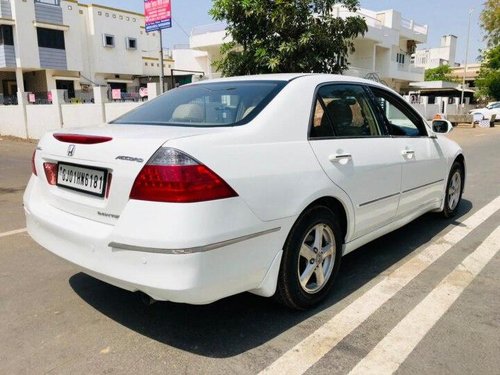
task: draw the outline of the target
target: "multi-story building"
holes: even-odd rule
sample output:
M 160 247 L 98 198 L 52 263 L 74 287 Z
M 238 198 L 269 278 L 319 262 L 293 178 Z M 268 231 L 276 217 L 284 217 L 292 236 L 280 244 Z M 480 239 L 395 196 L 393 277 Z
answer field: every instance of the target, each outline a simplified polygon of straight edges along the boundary
M 458 65 L 455 61 L 456 57 L 457 37 L 453 35 L 446 35 L 441 38 L 440 47 L 427 49 L 417 50 L 413 58 L 414 58 L 415 66 L 427 69 L 435 68 L 444 65 L 449 65 L 450 67 L 454 67 Z
M 473 63 L 467 65 L 467 67 L 463 66 L 453 67 L 451 69 L 451 76 L 454 81 L 462 82 L 465 74 L 465 82 L 468 88 L 476 89 L 476 81 L 479 75 L 481 67 L 481 63 Z
M 411 56 L 415 51 L 417 45 L 427 41 L 428 29 L 426 25 L 421 25 L 402 17 L 401 13 L 395 10 L 378 11 L 372 11 L 365 9 L 361 9 L 355 14 L 363 16 L 368 26 L 368 32 L 362 37 L 356 38 L 354 42 L 356 51 L 349 58 L 350 68 L 345 74 L 382 80 L 395 89 L 403 92 L 409 90 L 409 82 L 422 81 L 424 77 L 424 69 L 414 66 L 411 61 Z M 206 73 L 208 77 L 217 77 L 219 74 L 212 63 L 220 58 L 220 46 L 227 38 L 223 24 L 211 25 L 196 27 L 192 30 L 190 41 L 191 49 L 204 53 L 196 56 L 195 66 L 207 66 Z M 340 6 L 336 6 L 333 11 L 336 16 L 345 18 L 354 14 Z M 184 61 L 185 66 L 189 65 L 188 61 Z
M 15 97 L 17 92 L 45 92 L 55 89 L 66 89 L 71 98 L 78 91 L 91 92 L 90 87 L 97 85 L 107 85 L 111 88 L 118 88 L 124 91 L 133 86 L 145 85 L 150 80 L 158 81 L 160 71 L 159 32 L 146 33 L 144 27 L 144 18 L 143 14 L 97 5 L 81 4 L 74 0 L 0 0 L 0 97 Z M 164 66 L 167 75 L 174 62 L 167 55 Z

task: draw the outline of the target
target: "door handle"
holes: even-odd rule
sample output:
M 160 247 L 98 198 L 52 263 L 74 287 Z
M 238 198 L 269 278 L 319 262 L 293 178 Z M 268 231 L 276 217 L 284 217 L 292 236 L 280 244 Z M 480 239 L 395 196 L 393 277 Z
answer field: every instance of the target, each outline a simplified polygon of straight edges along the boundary
M 333 154 L 329 156 L 329 158 L 330 162 L 335 163 L 344 161 L 345 162 L 352 159 L 352 155 L 347 153 L 343 153 L 345 154 Z
M 415 155 L 415 151 L 411 150 L 403 150 L 402 153 L 403 157 L 405 157 L 407 159 L 414 159 Z

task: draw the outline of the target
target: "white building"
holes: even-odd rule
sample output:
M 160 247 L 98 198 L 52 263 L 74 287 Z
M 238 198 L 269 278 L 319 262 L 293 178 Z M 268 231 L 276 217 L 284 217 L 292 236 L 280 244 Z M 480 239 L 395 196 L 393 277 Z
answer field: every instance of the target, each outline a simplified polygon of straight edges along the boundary
M 144 18 L 142 14 L 96 5 L 81 4 L 74 0 L 0 0 L 0 100 L 0 104 L 8 98 L 16 98 L 18 92 L 44 93 L 54 89 L 66 89 L 70 97 L 92 92 L 90 86 L 105 85 L 125 91 L 132 87 L 143 86 L 150 81 L 158 81 L 160 69 L 159 36 L 157 32 L 146 34 L 144 27 Z M 167 75 L 174 62 L 166 55 L 165 70 Z
M 459 64 L 455 64 L 457 43 L 457 37 L 453 35 L 446 35 L 441 38 L 440 47 L 420 50 L 417 50 L 414 57 L 415 66 L 427 69 L 435 68 L 444 65 L 448 65 L 453 68 Z
M 424 77 L 424 69 L 415 67 L 411 62 L 411 56 L 415 51 L 417 45 L 427 41 L 428 29 L 426 25 L 421 25 L 402 17 L 401 13 L 395 10 L 375 11 L 361 9 L 356 13 L 365 18 L 368 26 L 368 32 L 354 41 L 356 52 L 349 57 L 350 69 L 346 74 L 383 80 L 392 87 L 399 91 L 405 91 L 409 89 L 409 83 L 415 81 L 422 81 Z M 216 24 L 196 27 L 192 31 L 190 39 L 190 48 L 202 53 L 196 56 L 196 62 L 184 60 L 185 69 L 194 69 L 194 67 L 206 66 L 205 74 L 211 78 L 220 76 L 212 64 L 220 58 L 220 47 L 224 41 L 226 36 L 224 25 Z M 343 18 L 353 15 L 347 9 L 337 6 L 333 9 L 337 16 Z M 175 50 L 173 56 L 177 56 Z

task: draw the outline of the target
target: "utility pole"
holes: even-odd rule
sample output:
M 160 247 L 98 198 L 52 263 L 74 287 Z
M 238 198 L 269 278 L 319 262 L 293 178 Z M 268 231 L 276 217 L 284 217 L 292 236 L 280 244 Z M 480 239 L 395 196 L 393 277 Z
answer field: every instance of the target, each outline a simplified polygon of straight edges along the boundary
M 468 27 L 467 36 L 466 47 L 466 51 L 464 69 L 463 79 L 462 83 L 461 104 L 462 110 L 465 106 L 464 100 L 465 98 L 465 86 L 467 70 L 468 59 L 469 49 L 470 32 L 471 20 L 471 16 L 473 12 L 473 8 L 469 10 Z
M 164 64 L 163 45 L 162 34 L 162 30 L 159 30 L 160 39 L 159 37 L 160 43 L 160 94 L 163 94 L 164 92 L 164 79 L 165 81 L 164 72 Z

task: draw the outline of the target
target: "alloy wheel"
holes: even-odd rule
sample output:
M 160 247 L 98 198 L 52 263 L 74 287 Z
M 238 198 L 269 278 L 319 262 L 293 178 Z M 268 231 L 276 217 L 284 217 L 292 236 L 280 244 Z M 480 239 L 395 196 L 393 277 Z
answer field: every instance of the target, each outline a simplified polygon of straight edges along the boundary
M 317 224 L 308 232 L 303 241 L 299 252 L 298 271 L 297 269 L 300 284 L 303 290 L 309 294 L 314 294 L 320 291 L 327 283 L 332 274 L 335 262 L 336 252 L 335 238 L 332 229 L 328 226 L 324 224 Z
M 461 176 L 460 171 L 457 170 L 453 175 L 448 188 L 448 206 L 450 210 L 454 210 L 458 204 L 460 199 L 462 181 L 461 180 Z

